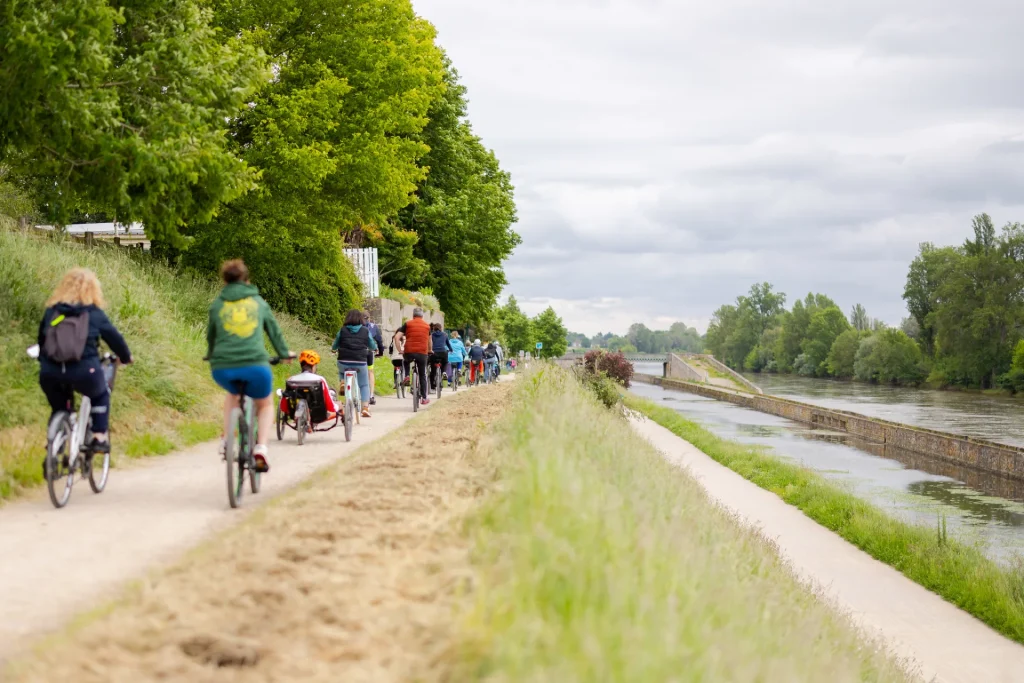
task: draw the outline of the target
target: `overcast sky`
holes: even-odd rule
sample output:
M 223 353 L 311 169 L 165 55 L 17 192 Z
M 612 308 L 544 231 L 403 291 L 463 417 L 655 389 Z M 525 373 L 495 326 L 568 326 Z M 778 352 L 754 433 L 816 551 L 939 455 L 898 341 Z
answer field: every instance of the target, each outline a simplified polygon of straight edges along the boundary
M 574 332 L 623 331 L 635 320 L 660 329 L 679 319 L 704 330 L 713 311 L 760 281 L 770 281 L 792 301 L 812 290 L 828 294 L 846 310 L 859 301 L 871 315 L 895 324 L 906 315 L 901 296 L 907 268 L 922 240 L 951 245 L 967 238 L 972 215 L 987 210 L 999 225 L 1024 218 L 1024 3 L 1007 0 L 735 0 L 661 2 L 656 0 L 413 0 L 418 13 L 433 23 L 469 90 L 471 122 L 514 179 L 523 243 L 506 265 L 509 289 L 532 315 L 551 303 Z

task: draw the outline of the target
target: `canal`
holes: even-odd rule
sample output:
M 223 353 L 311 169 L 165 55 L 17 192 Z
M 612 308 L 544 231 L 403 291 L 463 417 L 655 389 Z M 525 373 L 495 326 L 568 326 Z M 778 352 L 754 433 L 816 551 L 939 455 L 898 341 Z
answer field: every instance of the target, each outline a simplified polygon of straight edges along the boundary
M 700 423 L 720 437 L 748 444 L 768 447 L 781 458 L 799 463 L 844 486 L 860 497 L 907 521 L 933 527 L 944 517 L 951 534 L 966 542 L 979 544 L 990 557 L 1006 563 L 1024 554 L 1024 483 L 986 474 L 897 449 L 859 440 L 846 434 L 813 428 L 808 425 L 692 394 L 638 383 L 630 387 L 633 393 L 659 402 Z M 802 394 L 778 394 L 818 403 L 822 398 L 837 401 L 826 405 L 871 414 L 862 407 L 884 405 L 860 398 L 863 403 L 848 401 L 840 405 L 839 398 L 825 396 L 814 402 Z M 903 414 L 875 413 L 888 419 L 907 421 L 900 416 L 912 412 L 909 402 L 902 402 Z M 660 375 L 660 368 L 637 363 L 636 371 Z M 950 429 L 949 422 L 925 425 Z M 775 392 L 764 385 L 766 393 Z

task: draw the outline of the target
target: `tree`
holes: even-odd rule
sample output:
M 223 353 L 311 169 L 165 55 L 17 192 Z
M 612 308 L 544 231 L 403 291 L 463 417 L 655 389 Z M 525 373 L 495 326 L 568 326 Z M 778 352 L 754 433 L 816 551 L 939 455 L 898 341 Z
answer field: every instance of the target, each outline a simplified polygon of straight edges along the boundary
M 828 373 L 836 377 L 847 379 L 854 377 L 856 355 L 862 341 L 871 335 L 870 331 L 853 328 L 842 332 L 833 343 L 826 360 L 826 365 Z
M 0 156 L 19 174 L 31 179 L 49 220 L 62 225 L 84 205 L 90 205 L 125 223 L 141 220 L 151 238 L 183 245 L 178 229 L 185 223 L 199 224 L 210 220 L 222 205 L 255 187 L 256 173 L 232 152 L 225 136 L 225 122 L 238 115 L 258 87 L 270 77 L 257 51 L 232 34 L 222 40 L 210 23 L 210 13 L 195 0 L 136 0 L 122 4 L 103 0 L 3 0 L 0 25 Z
M 401 212 L 398 221 L 404 229 L 419 237 L 411 253 L 427 266 L 420 277 L 406 276 L 403 283 L 410 286 L 427 285 L 435 292 L 448 319 L 460 323 L 472 322 L 480 312 L 491 309 L 506 282 L 502 264 L 520 242 L 520 237 L 511 229 L 517 218 L 510 176 L 500 166 L 493 152 L 485 148 L 466 120 L 466 89 L 459 81 L 457 72 L 446 58 L 444 74 L 445 92 L 432 105 L 427 114 L 429 121 L 419 137 L 430 149 L 419 163 L 428 173 L 417 189 L 416 200 Z
M 850 322 L 855 330 L 860 331 L 870 330 L 873 322 L 868 315 L 864 306 L 858 303 L 851 309 Z
M 916 343 L 899 330 L 887 329 L 870 336 L 861 342 L 856 355 L 854 375 L 857 379 L 879 383 L 902 384 L 917 384 L 925 378 L 926 372 L 921 351 Z
M 922 243 L 919 247 L 919 253 L 910 265 L 903 296 L 910 314 L 917 324 L 924 351 L 930 354 L 934 352 L 935 329 L 933 315 L 938 306 L 938 289 L 943 277 L 944 272 L 951 262 L 959 258 L 954 248 L 936 248 L 932 243 Z
M 499 316 L 503 324 L 506 348 L 509 355 L 516 355 L 520 351 L 531 353 L 535 346 L 531 321 L 520 309 L 514 296 L 510 296 L 505 305 L 499 309 Z
M 808 326 L 807 335 L 802 345 L 802 349 L 805 360 L 803 367 L 817 376 L 824 376 L 828 375 L 827 359 L 830 351 L 837 338 L 844 332 L 850 329 L 849 323 L 839 307 L 832 305 L 815 311 Z
M 785 311 L 786 294 L 773 291 L 773 285 L 767 282 L 752 285 L 746 299 L 750 307 L 754 323 L 758 330 L 758 336 L 776 323 L 778 317 Z
M 795 360 L 803 351 L 803 344 L 808 334 L 808 329 L 812 318 L 818 309 L 835 306 L 834 302 L 825 295 L 809 293 L 804 299 L 795 302 L 791 311 L 786 315 L 782 317 L 781 332 L 776 342 L 774 356 L 779 372 L 785 373 L 794 370 Z
M 540 354 L 542 358 L 553 358 L 563 356 L 567 350 L 566 335 L 566 330 L 560 317 L 558 317 L 553 308 L 550 306 L 532 320 L 532 327 L 535 340 L 543 344 Z

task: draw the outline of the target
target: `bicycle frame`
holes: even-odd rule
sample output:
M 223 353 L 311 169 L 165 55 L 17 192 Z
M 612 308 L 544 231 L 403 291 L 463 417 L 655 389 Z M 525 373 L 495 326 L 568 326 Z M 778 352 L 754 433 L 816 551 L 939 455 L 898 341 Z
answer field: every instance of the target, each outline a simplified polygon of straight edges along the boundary
M 357 372 L 352 370 L 346 370 L 344 375 L 345 379 L 345 401 L 351 400 L 354 402 L 355 414 L 356 423 L 360 423 L 362 404 L 358 381 L 357 380 Z

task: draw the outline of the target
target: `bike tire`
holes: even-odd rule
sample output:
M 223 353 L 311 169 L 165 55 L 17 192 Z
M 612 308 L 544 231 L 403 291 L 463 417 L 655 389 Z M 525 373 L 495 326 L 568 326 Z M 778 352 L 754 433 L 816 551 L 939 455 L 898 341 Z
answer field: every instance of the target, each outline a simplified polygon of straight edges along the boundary
M 442 375 L 442 368 L 438 365 L 437 372 L 437 376 L 436 397 L 440 400 L 442 393 L 443 380 Z
M 419 396 L 420 392 L 419 383 L 419 375 L 418 368 L 415 368 L 410 383 L 412 391 L 413 412 L 416 413 L 419 409 Z
M 403 379 L 400 372 L 396 370 L 394 373 L 394 381 L 397 400 L 402 400 L 402 383 Z
M 254 409 L 251 403 L 247 403 L 246 423 L 249 428 L 247 441 L 250 454 L 257 441 L 257 433 L 258 421 L 254 413 Z M 256 471 L 254 459 L 250 458 L 248 470 L 250 489 L 253 494 L 259 493 L 261 486 L 261 473 Z M 239 473 L 240 477 L 244 477 L 245 471 L 240 468 Z
M 44 468 L 44 472 L 51 501 L 55 508 L 63 508 L 69 500 L 73 484 L 74 470 L 63 465 L 64 457 L 70 457 L 73 444 L 73 431 L 69 413 L 62 411 L 54 415 L 48 427 L 48 437 L 47 450 Z
M 278 441 L 283 440 L 284 428 L 284 412 L 281 410 L 280 401 L 278 401 L 276 412 L 276 417 L 275 421 L 276 425 L 276 433 Z
M 98 494 L 103 492 L 108 481 L 109 475 L 111 455 L 108 451 L 107 453 L 95 453 L 87 460 L 89 473 L 89 479 L 90 487 L 94 493 Z M 99 459 L 99 467 L 97 467 L 97 460 Z
M 353 428 L 355 420 L 355 411 L 354 402 L 350 397 L 346 397 L 344 408 L 344 413 L 343 417 L 344 421 L 345 438 L 346 442 L 350 442 L 352 438 Z
M 305 399 L 299 399 L 296 406 L 296 426 L 298 445 L 303 446 L 309 425 L 309 413 L 308 404 Z
M 226 441 L 225 455 L 226 473 L 229 503 L 231 508 L 239 508 L 242 499 L 244 466 L 243 461 L 247 444 L 247 427 L 244 422 L 244 417 L 241 409 L 236 407 L 231 412 L 229 424 L 234 425 L 235 434 L 229 436 Z

